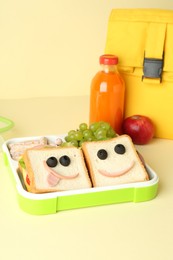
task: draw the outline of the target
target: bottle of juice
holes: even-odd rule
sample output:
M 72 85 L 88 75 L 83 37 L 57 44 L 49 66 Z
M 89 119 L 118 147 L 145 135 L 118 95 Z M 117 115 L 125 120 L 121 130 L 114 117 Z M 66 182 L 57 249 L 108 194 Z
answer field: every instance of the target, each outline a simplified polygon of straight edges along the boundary
M 118 134 L 121 134 L 121 128 L 123 119 L 124 109 L 125 86 L 124 81 L 119 73 L 117 69 L 118 57 L 113 55 L 101 55 L 100 58 L 100 64 L 102 68 L 94 77 L 91 82 L 90 97 L 90 113 L 89 117 L 90 124 L 95 122 L 102 121 L 108 122 L 114 129 Z

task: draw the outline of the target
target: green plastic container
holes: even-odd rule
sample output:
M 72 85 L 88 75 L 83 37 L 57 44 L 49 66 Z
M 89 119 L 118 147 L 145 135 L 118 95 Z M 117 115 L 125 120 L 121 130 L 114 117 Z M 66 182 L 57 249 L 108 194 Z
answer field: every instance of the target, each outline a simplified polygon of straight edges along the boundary
M 0 133 L 1 133 L 5 132 L 9 130 L 14 126 L 14 122 L 11 120 L 4 117 L 0 116 L 0 124 L 2 124 L 2 126 L 0 128 Z
M 150 181 L 118 185 L 114 186 L 93 188 L 77 190 L 60 192 L 56 192 L 41 194 L 34 194 L 26 191 L 23 187 L 17 172 L 17 162 L 12 159 L 9 152 L 8 145 L 10 143 L 21 142 L 19 141 L 39 139 L 40 137 L 28 137 L 26 138 L 21 138 L 13 139 L 6 141 L 3 145 L 3 150 L 5 163 L 9 170 L 13 179 L 17 194 L 18 202 L 21 209 L 28 213 L 36 215 L 51 214 L 59 212 L 65 210 L 104 205 L 120 203 L 127 202 L 141 202 L 150 200 L 155 198 L 157 194 L 158 190 L 158 185 L 159 179 L 155 172 L 147 165 L 146 165 L 148 173 L 150 177 Z M 46 136 L 51 141 L 55 140 L 58 137 L 63 137 L 61 136 Z

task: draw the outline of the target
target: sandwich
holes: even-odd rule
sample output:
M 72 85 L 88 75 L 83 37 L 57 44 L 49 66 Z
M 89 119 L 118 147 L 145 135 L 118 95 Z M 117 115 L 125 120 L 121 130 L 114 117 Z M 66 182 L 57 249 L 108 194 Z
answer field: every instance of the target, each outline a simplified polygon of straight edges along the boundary
M 26 150 L 19 160 L 19 164 L 18 171 L 19 175 L 23 180 L 24 185 L 27 191 L 34 193 L 41 193 L 61 191 L 80 189 L 89 188 L 91 187 L 91 183 L 85 163 L 82 150 L 75 147 L 56 147 L 46 146 L 48 147 L 31 148 Z
M 28 140 L 14 143 L 10 143 L 8 146 L 10 154 L 13 160 L 14 160 L 18 161 L 19 159 L 26 149 L 27 149 L 38 146 L 48 145 L 48 139 L 45 137 L 41 137 L 41 138 L 33 140 Z
M 91 180 L 94 187 L 112 186 L 120 184 L 124 184 L 137 182 L 141 182 L 149 180 L 149 177 L 144 164 L 142 162 L 137 152 L 131 139 L 128 135 L 122 135 L 108 140 L 102 141 L 85 142 L 82 144 L 82 148 L 86 162 L 90 175 Z

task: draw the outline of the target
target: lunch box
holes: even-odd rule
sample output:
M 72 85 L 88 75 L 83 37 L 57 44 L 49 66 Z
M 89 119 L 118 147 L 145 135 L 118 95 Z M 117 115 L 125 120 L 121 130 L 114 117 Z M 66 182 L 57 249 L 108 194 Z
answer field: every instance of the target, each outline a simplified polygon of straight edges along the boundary
M 16 143 L 20 142 L 38 140 L 40 136 L 34 137 L 28 137 L 16 138 L 10 139 L 4 142 L 2 146 L 4 158 L 5 163 L 9 170 L 13 179 L 19 205 L 21 209 L 28 213 L 36 215 L 53 214 L 64 210 L 84 208 L 85 207 L 97 206 L 120 203 L 127 202 L 140 202 L 152 200 L 156 197 L 158 191 L 158 187 L 159 179 L 157 175 L 154 171 L 150 166 L 146 164 L 146 168 L 148 172 L 149 176 L 149 180 L 144 182 L 131 183 L 127 184 L 123 184 L 114 186 L 100 187 L 96 187 L 84 189 L 67 191 L 53 192 L 41 194 L 37 194 L 31 193 L 25 190 L 23 186 L 17 171 L 18 166 L 18 162 L 12 159 L 9 149 L 8 145 L 12 143 Z M 60 135 L 56 136 L 46 136 L 46 137 L 50 143 L 54 143 L 57 138 L 63 139 L 65 135 Z
M 0 116 L 0 135 L 2 139 L 7 140 L 9 138 L 9 134 L 10 130 L 14 127 L 14 122 L 11 120 L 7 118 Z

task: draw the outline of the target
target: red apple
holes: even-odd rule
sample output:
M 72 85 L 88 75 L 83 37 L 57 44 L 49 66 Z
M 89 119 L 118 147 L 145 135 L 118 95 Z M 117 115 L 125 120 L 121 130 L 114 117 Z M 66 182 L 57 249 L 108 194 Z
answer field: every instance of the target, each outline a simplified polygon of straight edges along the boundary
M 155 131 L 154 125 L 152 121 L 149 117 L 141 115 L 135 115 L 125 118 L 122 125 L 123 133 L 129 135 L 132 139 L 133 143 L 136 144 L 141 145 L 146 144 L 153 138 Z

